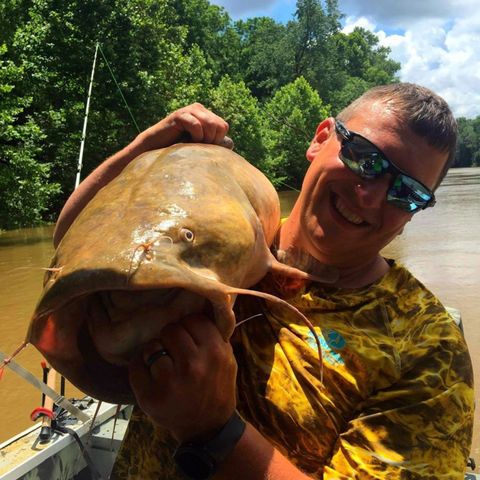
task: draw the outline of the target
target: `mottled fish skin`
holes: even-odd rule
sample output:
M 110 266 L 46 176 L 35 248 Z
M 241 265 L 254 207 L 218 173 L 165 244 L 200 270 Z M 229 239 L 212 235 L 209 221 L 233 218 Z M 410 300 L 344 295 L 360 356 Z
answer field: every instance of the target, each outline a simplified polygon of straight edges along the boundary
M 130 163 L 119 176 L 98 192 L 77 218 L 60 243 L 45 278 L 43 293 L 35 310 L 26 339 L 35 345 L 55 369 L 86 393 L 103 400 L 118 403 L 134 403 L 125 365 L 109 363 L 97 350 L 98 342 L 92 339 L 96 334 L 95 312 L 109 311 L 101 297 L 109 294 L 114 299 L 122 298 L 121 291 L 125 291 L 126 304 L 131 292 L 170 289 L 184 289 L 191 293 L 192 305 L 199 296 L 206 298 L 212 306 L 217 326 L 225 339 L 231 337 L 235 324 L 230 287 L 248 288 L 255 284 L 269 271 L 279 267 L 269 249 L 280 223 L 280 207 L 277 193 L 264 175 L 236 153 L 218 146 L 198 144 L 179 144 L 168 148 L 145 153 Z M 132 324 L 118 322 L 114 325 L 120 339 L 137 328 L 132 319 Z M 148 300 L 145 307 L 145 319 L 157 306 Z M 142 327 L 157 331 L 161 327 L 145 320 Z M 296 270 L 285 267 L 287 274 Z M 141 304 L 131 310 L 137 312 Z

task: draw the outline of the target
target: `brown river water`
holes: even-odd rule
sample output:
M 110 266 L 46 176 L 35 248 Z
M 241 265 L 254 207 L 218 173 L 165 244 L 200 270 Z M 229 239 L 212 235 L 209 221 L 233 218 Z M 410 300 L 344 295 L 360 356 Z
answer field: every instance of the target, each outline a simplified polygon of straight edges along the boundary
M 396 259 L 404 264 L 447 305 L 460 310 L 475 370 L 476 392 L 476 405 L 480 405 L 480 168 L 453 169 L 437 192 L 438 203 L 434 208 L 417 214 L 404 231 L 384 252 L 385 256 Z M 51 243 L 53 226 L 25 229 L 0 233 L 0 352 L 11 353 L 24 339 L 32 312 L 41 291 L 43 274 L 42 268 L 49 265 L 53 250 Z M 0 383 L 0 416 L 2 420 L 0 431 L 0 443 L 14 434 L 31 425 L 29 417 L 32 410 L 40 405 L 41 393 L 7 369 Z M 18 362 L 37 376 L 41 377 L 41 355 L 31 345 L 16 358 Z M 476 413 L 472 455 L 480 465 L 480 406 Z M 296 196 L 295 192 L 281 193 L 283 215 L 287 214 Z M 78 391 L 67 383 L 67 396 L 79 395 Z

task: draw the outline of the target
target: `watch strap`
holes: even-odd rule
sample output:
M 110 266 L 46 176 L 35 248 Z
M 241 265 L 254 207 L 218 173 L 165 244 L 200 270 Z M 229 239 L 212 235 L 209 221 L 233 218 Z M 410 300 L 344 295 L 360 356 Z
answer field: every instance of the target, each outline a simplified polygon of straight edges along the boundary
M 246 425 L 245 421 L 241 418 L 236 409 L 227 422 L 217 434 L 210 440 L 204 444 L 204 448 L 214 457 L 217 463 L 222 462 L 234 448 L 245 431 Z
M 245 431 L 246 425 L 245 421 L 241 418 L 237 411 L 235 411 L 226 423 L 214 437 L 208 441 L 203 443 L 191 442 L 182 443 L 176 450 L 174 454 L 174 459 L 181 472 L 189 478 L 193 479 L 210 478 L 216 471 L 219 465 L 233 450 Z M 192 470 L 192 461 L 188 466 L 184 463 L 193 455 L 202 465 L 202 472 L 197 475 Z M 208 476 L 205 476 L 204 466 L 209 471 Z

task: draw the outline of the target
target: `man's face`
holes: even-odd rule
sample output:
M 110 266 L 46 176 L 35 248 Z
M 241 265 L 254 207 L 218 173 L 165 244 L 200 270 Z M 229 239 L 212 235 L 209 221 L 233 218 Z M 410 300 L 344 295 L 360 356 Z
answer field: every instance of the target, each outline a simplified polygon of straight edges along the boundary
M 348 267 L 375 258 L 379 251 L 401 232 L 413 215 L 386 202 L 386 195 L 391 179 L 389 174 L 373 179 L 363 179 L 346 167 L 339 157 L 341 140 L 335 132 L 333 119 L 323 122 L 328 133 L 318 134 L 307 154 L 311 164 L 306 174 L 299 199 L 299 218 L 301 235 L 300 246 L 320 261 L 342 267 Z M 433 189 L 447 159 L 447 154 L 439 152 L 398 122 L 383 104 L 374 102 L 365 105 L 363 110 L 345 123 L 348 129 L 361 135 L 373 142 L 396 166 L 428 187 Z

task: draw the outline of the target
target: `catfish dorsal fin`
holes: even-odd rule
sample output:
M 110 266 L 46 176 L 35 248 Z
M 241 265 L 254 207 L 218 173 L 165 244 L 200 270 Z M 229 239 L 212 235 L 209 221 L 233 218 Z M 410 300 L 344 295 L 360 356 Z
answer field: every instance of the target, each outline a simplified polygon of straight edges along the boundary
M 294 306 L 282 299 L 273 295 L 263 292 L 233 287 L 229 287 L 226 293 L 233 294 L 240 294 L 254 296 L 283 306 L 289 310 L 301 320 L 308 328 L 312 334 L 315 340 L 319 356 L 320 363 L 319 370 L 321 383 L 323 383 L 323 359 L 320 341 L 313 325 L 307 317 Z
M 315 274 L 308 273 L 296 268 L 280 262 L 272 254 L 270 266 L 270 272 L 274 274 L 297 279 L 313 281 L 330 284 L 338 280 L 339 273 L 337 268 L 327 265 L 317 265 Z

